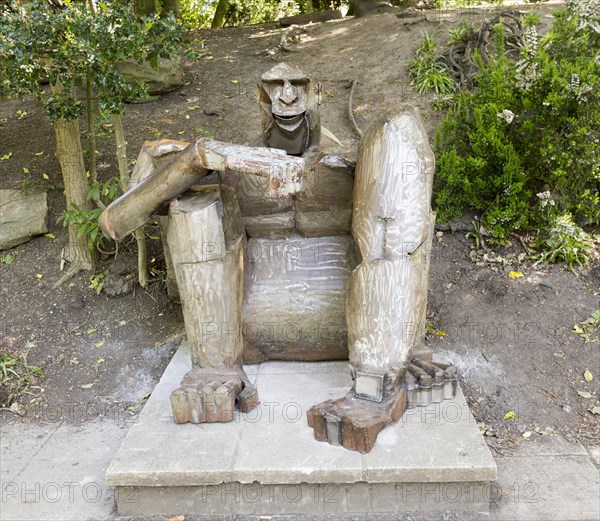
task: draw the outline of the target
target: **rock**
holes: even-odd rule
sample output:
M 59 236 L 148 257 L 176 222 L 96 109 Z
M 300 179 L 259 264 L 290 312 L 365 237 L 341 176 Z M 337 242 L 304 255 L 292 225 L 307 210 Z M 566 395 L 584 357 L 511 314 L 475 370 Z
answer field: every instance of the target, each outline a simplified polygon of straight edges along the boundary
M 370 14 L 379 13 L 395 12 L 399 9 L 387 2 L 374 0 L 351 0 L 351 12 L 355 17 L 359 18 Z
M 11 248 L 28 241 L 34 236 L 47 233 L 47 221 L 48 217 L 47 194 L 43 192 L 26 193 L 20 190 L 0 190 L 0 250 Z
M 183 85 L 185 81 L 183 69 L 180 62 L 180 59 L 178 57 L 170 59 L 159 58 L 157 70 L 153 69 L 149 63 L 144 63 L 140 64 L 132 60 L 118 63 L 116 66 L 117 71 L 121 73 L 126 80 L 132 82 L 137 82 L 142 81 L 148 85 L 148 91 L 150 95 L 161 94 L 175 89 Z
M 133 275 L 125 275 L 109 274 L 105 280 L 104 291 L 107 295 L 111 297 L 119 295 L 124 295 L 129 293 L 133 291 L 134 285 Z
M 343 18 L 343 13 L 338 9 L 333 10 L 328 10 L 296 15 L 279 19 L 280 25 L 285 27 L 292 25 L 305 25 L 311 23 L 318 23 Z

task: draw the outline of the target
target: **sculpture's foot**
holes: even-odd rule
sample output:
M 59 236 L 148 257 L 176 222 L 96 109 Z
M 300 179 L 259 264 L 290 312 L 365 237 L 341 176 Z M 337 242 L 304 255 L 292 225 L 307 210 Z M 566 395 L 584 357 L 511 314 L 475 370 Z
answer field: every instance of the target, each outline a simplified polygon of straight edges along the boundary
M 388 424 L 397 422 L 408 408 L 423 406 L 453 398 L 456 392 L 456 368 L 450 365 L 433 362 L 430 351 L 422 351 L 414 355 L 406 368 L 395 381 L 390 381 L 389 375 L 368 373 L 353 369 L 354 386 L 346 396 L 337 400 L 329 400 L 313 406 L 307 412 L 309 426 L 314 430 L 315 439 L 327 442 L 364 453 L 369 452 L 374 446 L 379 432 Z
M 171 393 L 171 402 L 175 423 L 184 423 L 188 422 L 197 423 L 228 422 L 233 420 L 236 401 L 240 412 L 248 412 L 255 408 L 259 402 L 257 389 L 249 380 L 242 367 L 234 368 L 213 369 L 195 368 L 188 372 L 182 380 L 179 388 Z
M 451 365 L 438 362 L 433 362 L 431 351 L 425 350 L 414 354 L 404 376 L 402 385 L 407 389 L 407 408 L 410 409 L 419 406 L 427 406 L 433 403 L 439 403 L 447 399 L 451 399 L 455 396 L 457 388 L 457 368 Z
M 327 441 L 333 445 L 340 445 L 347 449 L 367 453 L 372 449 L 376 441 L 378 433 L 387 425 L 393 422 L 397 422 L 405 411 L 407 401 L 405 389 L 398 389 L 379 403 L 370 401 L 356 397 L 351 390 L 345 397 L 335 400 L 329 400 L 311 407 L 307 413 L 309 426 L 314 429 L 315 438 L 320 441 Z

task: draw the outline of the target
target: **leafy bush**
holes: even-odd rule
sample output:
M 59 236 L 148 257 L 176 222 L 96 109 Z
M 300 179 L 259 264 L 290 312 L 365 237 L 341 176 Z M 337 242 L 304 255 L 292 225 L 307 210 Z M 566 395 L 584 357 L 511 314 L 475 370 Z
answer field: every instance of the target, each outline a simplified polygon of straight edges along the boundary
M 68 121 L 76 119 L 84 112 L 85 106 L 75 94 L 74 88 L 83 88 L 87 77 L 96 87 L 99 108 L 106 114 L 123 112 L 123 101 L 133 99 L 140 94 L 140 86 L 127 83 L 114 67 L 117 62 L 132 59 L 140 63 L 146 60 L 154 66 L 159 57 L 169 57 L 181 42 L 181 31 L 172 15 L 136 17 L 130 6 L 113 2 L 100 2 L 97 13 L 91 13 L 84 3 L 67 2 L 62 9 L 54 9 L 46 2 L 36 0 L 20 5 L 14 1 L 0 7 L 0 95 L 15 95 L 19 97 L 32 93 L 45 107 L 52 122 L 62 118 Z M 42 86 L 47 82 L 55 88 L 50 92 Z
M 232 26 L 246 25 L 276 21 L 278 18 L 303 13 L 309 13 L 315 10 L 328 9 L 333 6 L 338 7 L 341 2 L 334 0 L 330 3 L 323 0 L 312 2 L 308 0 L 229 0 L 225 17 L 225 26 Z M 216 10 L 218 0 L 181 0 L 181 18 L 190 29 L 197 29 L 210 27 Z
M 478 214 L 483 226 L 492 234 L 496 244 L 501 243 L 515 230 L 539 230 L 537 244 L 548 251 L 564 238 L 564 230 L 571 230 L 576 243 L 569 248 L 578 248 L 576 257 L 560 255 L 547 256 L 547 260 L 565 260 L 571 265 L 580 262 L 586 251 L 586 237 L 578 232 L 576 224 L 600 224 L 599 190 L 600 186 L 600 38 L 599 10 L 588 9 L 588 4 L 600 5 L 598 0 L 580 0 L 568 4 L 567 8 L 556 13 L 553 27 L 544 38 L 538 38 L 535 28 L 535 17 L 522 17 L 525 28 L 524 43 L 517 61 L 510 59 L 504 47 L 505 37 L 502 23 L 495 26 L 495 51 L 486 63 L 476 53 L 474 58 L 478 67 L 472 91 L 462 91 L 456 95 L 452 106 L 437 134 L 435 147 L 438 160 L 434 196 L 439 219 L 443 221 L 458 217 L 466 208 Z

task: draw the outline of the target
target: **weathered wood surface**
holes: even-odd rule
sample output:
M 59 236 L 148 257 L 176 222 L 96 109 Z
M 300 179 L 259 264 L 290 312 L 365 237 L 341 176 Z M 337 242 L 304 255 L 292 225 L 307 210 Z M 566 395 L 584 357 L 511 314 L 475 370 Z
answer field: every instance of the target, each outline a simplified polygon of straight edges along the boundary
M 169 210 L 168 242 L 182 306 L 187 337 L 191 347 L 193 364 L 205 368 L 220 368 L 241 365 L 243 347 L 242 332 L 243 258 L 245 237 L 235 195 L 231 189 L 224 188 L 220 194 L 219 187 L 209 187 L 203 191 L 187 195 L 172 202 Z
M 0 250 L 12 248 L 29 240 L 34 236 L 48 232 L 47 223 L 48 217 L 47 194 L 43 192 L 26 193 L 20 190 L 0 190 Z
M 277 360 L 325 360 L 344 359 L 348 357 L 345 304 L 348 276 L 358 263 L 354 242 L 350 236 L 314 238 L 304 238 L 296 235 L 283 240 L 275 240 L 251 238 L 246 246 L 246 263 L 244 309 L 244 360 L 248 363 L 255 363 L 266 359 Z
M 350 277 L 347 301 L 347 315 L 350 357 L 351 364 L 359 370 L 396 374 L 406 365 L 411 350 L 416 346 L 423 327 L 427 297 L 427 257 L 431 250 L 432 227 L 430 203 L 434 165 L 434 157 L 429 145 L 426 131 L 415 109 L 406 109 L 398 115 L 375 123 L 364 137 L 360 148 L 355 178 L 352 232 L 361 253 L 362 261 Z
M 165 204 L 201 181 L 210 170 L 223 171 L 231 170 L 249 175 L 264 176 L 267 180 L 266 192 L 273 197 L 287 196 L 299 190 L 301 176 L 304 169 L 304 159 L 288 156 L 284 150 L 249 147 L 209 140 L 199 139 L 178 154 L 169 162 L 157 170 L 111 204 L 101 215 L 99 222 L 104 233 L 114 239 L 122 238 L 144 224 Z

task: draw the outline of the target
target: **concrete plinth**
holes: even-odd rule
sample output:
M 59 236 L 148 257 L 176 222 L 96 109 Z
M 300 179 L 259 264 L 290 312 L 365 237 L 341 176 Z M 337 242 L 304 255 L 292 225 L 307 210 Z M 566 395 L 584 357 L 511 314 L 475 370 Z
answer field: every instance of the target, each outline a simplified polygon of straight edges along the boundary
M 350 387 L 349 367 L 343 362 L 271 362 L 246 367 L 249 378 L 258 386 L 261 405 L 249 414 L 236 413 L 235 421 L 225 424 L 174 424 L 168 396 L 191 366 L 188 347 L 184 344 L 175 355 L 141 414 L 138 423 L 131 429 L 107 471 L 107 482 L 116 488 L 117 505 L 120 515 L 196 514 L 217 515 L 248 514 L 297 514 L 426 511 L 442 510 L 488 512 L 493 489 L 490 484 L 496 477 L 496 465 L 479 431 L 460 389 L 454 399 L 424 408 L 409 410 L 397 424 L 385 428 L 380 434 L 375 448 L 366 455 L 316 441 L 306 422 L 306 410 L 313 404 L 344 395 Z

